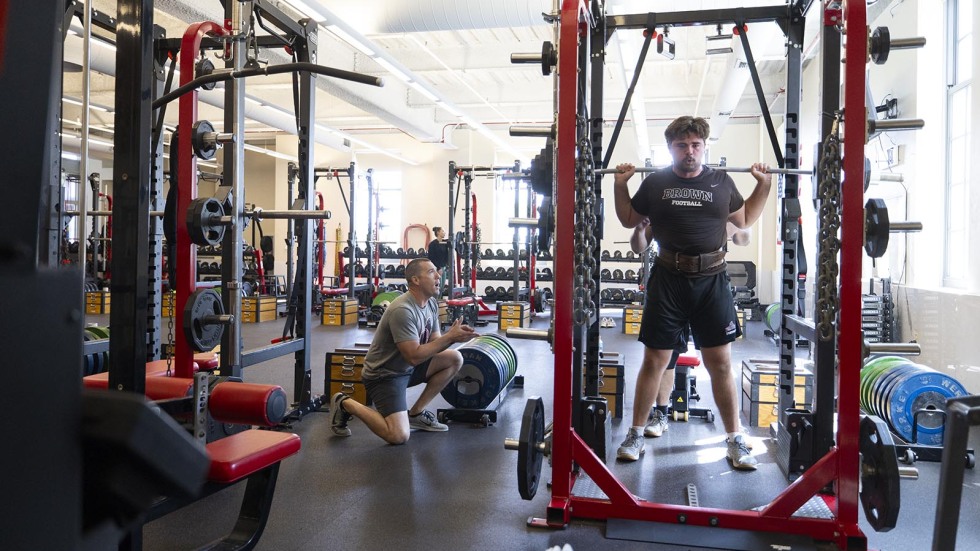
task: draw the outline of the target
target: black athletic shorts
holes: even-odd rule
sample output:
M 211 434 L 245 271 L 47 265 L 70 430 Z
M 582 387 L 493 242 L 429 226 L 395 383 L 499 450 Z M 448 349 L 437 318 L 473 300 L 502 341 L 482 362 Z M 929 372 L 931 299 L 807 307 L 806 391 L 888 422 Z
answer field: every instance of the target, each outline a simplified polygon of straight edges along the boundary
M 427 370 L 432 358 L 414 367 L 412 373 L 398 376 L 375 379 L 363 379 L 369 401 L 373 403 L 378 412 L 385 417 L 389 415 L 403 411 L 408 411 L 406 392 L 408 388 L 424 383 L 427 378 Z
M 656 349 L 686 349 L 687 331 L 689 325 L 695 344 L 699 348 L 719 346 L 732 342 L 742 334 L 736 315 L 727 271 L 715 275 L 691 278 L 654 264 L 647 285 L 647 298 L 640 330 L 639 341 L 648 347 Z

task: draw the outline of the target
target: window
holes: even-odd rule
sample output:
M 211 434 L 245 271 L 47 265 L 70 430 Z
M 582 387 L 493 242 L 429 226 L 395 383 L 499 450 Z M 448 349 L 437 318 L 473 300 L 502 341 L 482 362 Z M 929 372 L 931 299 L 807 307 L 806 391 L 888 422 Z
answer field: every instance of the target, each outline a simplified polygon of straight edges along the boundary
M 378 240 L 395 249 L 401 246 L 402 240 L 402 177 L 401 172 L 389 171 L 372 171 L 372 183 L 378 192 Z M 365 193 L 357 203 L 357 220 L 362 227 L 366 227 L 368 201 Z M 364 241 L 368 236 L 359 232 L 359 240 Z
M 972 72 L 972 40 L 973 0 L 949 0 L 947 15 L 947 114 L 946 127 L 948 148 L 947 153 L 945 222 L 946 236 L 944 255 L 944 285 L 952 287 L 966 287 L 969 254 L 967 205 L 969 200 L 967 167 L 970 160 L 970 135 Z

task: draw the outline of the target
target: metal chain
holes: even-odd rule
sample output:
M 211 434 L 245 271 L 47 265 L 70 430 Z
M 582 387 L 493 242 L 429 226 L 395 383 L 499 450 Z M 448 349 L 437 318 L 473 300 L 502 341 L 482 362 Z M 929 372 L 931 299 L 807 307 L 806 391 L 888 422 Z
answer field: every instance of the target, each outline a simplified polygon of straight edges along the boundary
M 820 340 L 829 341 L 834 337 L 837 317 L 839 310 L 838 279 L 839 272 L 838 255 L 840 248 L 840 241 L 838 234 L 840 228 L 841 186 L 840 174 L 841 170 L 840 141 L 838 130 L 840 119 L 838 115 L 822 146 L 818 186 L 820 231 L 818 237 L 820 245 L 816 308 L 817 328 Z
M 173 331 L 174 320 L 176 308 L 175 301 L 175 290 L 171 288 L 168 292 L 170 299 L 170 315 L 167 326 L 168 330 L 167 337 L 168 338 L 169 352 L 167 356 L 167 375 L 168 377 L 172 375 L 172 363 L 175 352 L 174 346 Z
M 594 232 L 597 223 L 596 206 L 596 196 L 594 186 L 594 163 L 590 138 L 585 132 L 580 132 L 581 137 L 577 145 L 578 153 L 576 168 L 575 242 L 574 301 L 574 320 L 577 325 L 588 324 L 596 311 L 596 305 L 593 299 L 595 288 L 594 274 L 597 268 L 597 261 L 593 254 L 597 241 Z M 579 127 L 589 128 L 583 117 L 579 117 Z

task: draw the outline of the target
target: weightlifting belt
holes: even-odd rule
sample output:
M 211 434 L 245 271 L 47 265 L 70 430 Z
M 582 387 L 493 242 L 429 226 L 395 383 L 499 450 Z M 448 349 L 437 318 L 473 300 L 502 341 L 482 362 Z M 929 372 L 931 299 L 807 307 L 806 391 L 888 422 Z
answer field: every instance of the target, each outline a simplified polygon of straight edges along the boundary
M 726 252 L 721 250 L 695 255 L 686 255 L 667 249 L 661 248 L 656 257 L 656 263 L 677 273 L 689 275 L 711 275 L 718 273 L 724 269 Z

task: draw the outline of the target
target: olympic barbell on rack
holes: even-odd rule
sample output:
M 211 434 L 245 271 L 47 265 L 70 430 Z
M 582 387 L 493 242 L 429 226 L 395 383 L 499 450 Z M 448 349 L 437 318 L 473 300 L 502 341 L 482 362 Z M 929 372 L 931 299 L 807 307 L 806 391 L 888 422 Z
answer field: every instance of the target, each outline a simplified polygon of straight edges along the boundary
M 224 236 L 225 228 L 231 224 L 232 217 L 226 214 L 226 205 L 214 197 L 194 199 L 189 207 L 186 222 L 189 235 L 193 243 L 202 246 L 212 246 L 220 244 Z M 270 219 L 287 219 L 296 220 L 331 219 L 331 211 L 321 210 L 264 210 L 259 207 L 243 213 L 246 218 L 255 220 Z
M 795 169 L 771 168 L 767 171 L 772 174 L 795 175 L 804 175 L 808 176 L 812 175 L 812 170 L 806 169 Z M 716 165 L 704 165 L 715 169 L 727 172 L 746 173 L 751 172 L 751 168 L 743 167 L 724 166 Z M 646 173 L 658 171 L 663 169 L 663 167 L 636 167 L 634 172 L 641 173 Z M 613 174 L 623 172 L 615 168 L 606 168 L 593 171 L 598 174 Z

